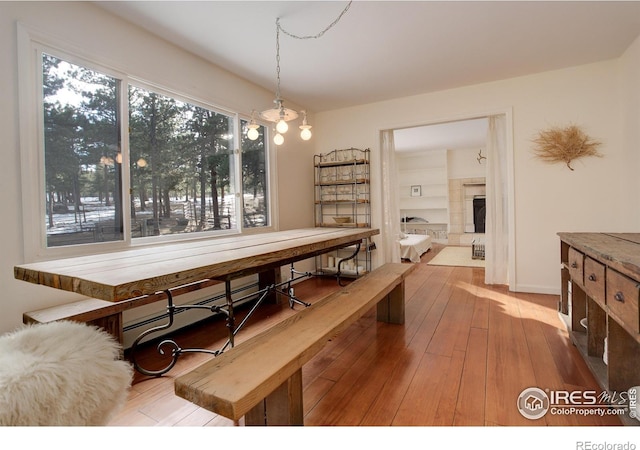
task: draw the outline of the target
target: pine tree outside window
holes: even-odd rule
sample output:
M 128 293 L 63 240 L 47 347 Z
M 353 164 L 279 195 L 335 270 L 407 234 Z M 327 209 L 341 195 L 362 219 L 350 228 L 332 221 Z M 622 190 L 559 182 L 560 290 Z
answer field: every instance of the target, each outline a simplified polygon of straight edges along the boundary
M 269 170 L 266 128 L 261 125 L 259 139 L 253 141 L 246 138 L 247 120 L 240 119 L 237 114 L 151 88 L 140 82 L 131 82 L 42 51 L 42 98 L 44 178 L 44 199 L 41 218 L 46 234 L 46 248 L 103 243 L 124 243 L 156 238 L 174 238 L 233 232 L 270 226 Z

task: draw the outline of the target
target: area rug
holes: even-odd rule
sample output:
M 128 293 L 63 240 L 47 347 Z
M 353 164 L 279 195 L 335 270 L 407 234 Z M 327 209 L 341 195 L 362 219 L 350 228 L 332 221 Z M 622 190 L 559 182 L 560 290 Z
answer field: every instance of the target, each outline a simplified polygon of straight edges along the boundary
M 485 267 L 485 261 L 478 259 L 472 259 L 472 246 L 455 247 L 453 246 L 449 246 L 442 249 L 432 260 L 428 262 L 428 265 L 450 266 L 473 267 Z

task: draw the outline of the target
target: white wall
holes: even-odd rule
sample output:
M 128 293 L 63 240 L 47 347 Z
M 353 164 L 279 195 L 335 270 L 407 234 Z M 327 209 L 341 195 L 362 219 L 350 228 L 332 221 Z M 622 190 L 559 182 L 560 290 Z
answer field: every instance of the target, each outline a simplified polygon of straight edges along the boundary
M 80 297 L 60 291 L 15 280 L 13 276 L 13 266 L 24 262 L 21 199 L 17 49 L 17 21 L 44 34 L 50 35 L 89 55 L 99 55 L 100 62 L 191 96 L 196 96 L 217 105 L 249 114 L 251 110 L 271 106 L 274 93 L 255 86 L 120 19 L 89 3 L 79 2 L 0 2 L 0 89 L 3 93 L 0 105 L 0 130 L 3 163 L 0 167 L 0 203 L 4 217 L 0 224 L 0 247 L 3 251 L 0 266 L 0 283 L 2 287 L 0 325 L 0 333 L 9 331 L 22 324 L 22 313 L 76 299 Z M 313 226 L 313 184 L 312 163 L 313 145 L 291 136 L 283 146 L 277 149 L 277 164 L 278 176 L 274 187 L 280 195 L 278 203 L 280 209 L 279 222 L 280 229 Z
M 456 89 L 425 94 L 316 114 L 317 137 L 316 144 L 318 150 L 345 146 L 372 147 L 372 173 L 380 172 L 379 131 L 384 130 L 481 116 L 494 112 L 512 111 L 515 185 L 515 290 L 558 294 L 560 284 L 558 231 L 636 231 L 640 225 L 638 210 L 638 124 L 640 120 L 638 101 L 640 90 L 638 80 L 640 45 L 637 40 L 622 58 L 588 65 Z M 551 126 L 578 124 L 591 136 L 602 141 L 603 158 L 592 158 L 575 161 L 573 173 L 563 164 L 550 165 L 535 158 L 532 152 L 532 140 L 537 132 Z M 381 226 L 380 193 L 382 186 L 373 175 L 373 226 Z
M 442 150 L 431 150 L 420 152 L 398 152 L 396 156 L 397 177 L 400 200 L 400 217 L 418 217 L 426 220 L 430 223 L 448 224 L 448 179 L 447 150 Z M 420 186 L 420 196 L 413 196 L 411 192 L 412 186 Z
M 478 153 L 481 148 L 476 148 L 472 149 L 463 149 L 447 150 L 447 159 L 448 179 L 486 177 L 486 160 L 482 160 L 478 164 Z M 486 157 L 486 152 L 484 148 L 482 148 L 482 156 Z
M 640 221 L 640 178 L 638 174 L 640 166 L 640 36 L 627 50 L 619 60 L 619 80 L 618 84 L 622 93 L 622 104 L 619 118 L 623 126 L 624 156 L 626 162 L 624 176 L 631 183 L 626 187 L 635 197 L 635 202 L 630 204 L 629 211 L 635 227 L 628 229 L 637 232 L 637 225 Z

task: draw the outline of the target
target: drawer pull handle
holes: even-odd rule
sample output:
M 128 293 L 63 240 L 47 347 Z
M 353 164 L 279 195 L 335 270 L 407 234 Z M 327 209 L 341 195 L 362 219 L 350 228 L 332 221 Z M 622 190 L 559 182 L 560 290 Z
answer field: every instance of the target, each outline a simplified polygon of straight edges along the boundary
M 575 261 L 571 263 L 571 268 L 575 268 L 574 269 L 578 267 L 577 262 L 576 263 Z
M 596 275 L 594 274 L 590 274 L 588 278 L 589 280 L 593 282 L 596 281 Z
M 624 296 L 622 292 L 618 292 L 614 295 L 614 299 L 619 302 L 624 303 Z

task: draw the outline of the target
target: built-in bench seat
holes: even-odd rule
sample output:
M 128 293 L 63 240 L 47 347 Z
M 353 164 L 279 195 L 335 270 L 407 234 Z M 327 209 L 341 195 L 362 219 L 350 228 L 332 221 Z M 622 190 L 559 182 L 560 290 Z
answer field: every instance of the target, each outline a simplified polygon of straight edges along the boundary
M 123 324 L 122 313 L 127 310 L 159 301 L 166 301 L 167 297 L 165 293 L 160 292 L 155 294 L 114 302 L 92 298 L 87 298 L 82 300 L 29 312 L 23 313 L 23 323 L 27 324 L 38 323 L 47 323 L 57 321 L 66 320 L 87 323 L 101 327 L 111 334 L 122 344 L 123 340 Z M 171 290 L 173 296 L 179 295 L 221 283 L 216 280 L 202 280 L 202 281 L 182 286 Z
M 404 324 L 404 279 L 416 266 L 412 264 L 390 263 L 376 269 L 260 334 L 242 343 L 176 379 L 175 384 L 176 394 L 206 409 L 236 421 L 245 416 L 245 425 L 303 425 L 302 366 L 320 351 L 328 340 L 351 325 L 377 304 L 377 320 L 395 324 Z

